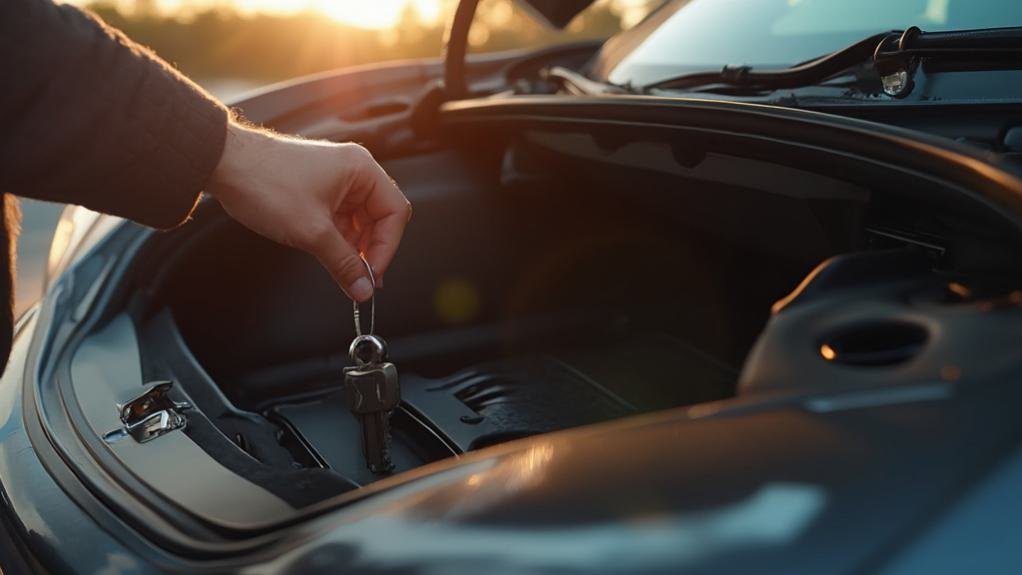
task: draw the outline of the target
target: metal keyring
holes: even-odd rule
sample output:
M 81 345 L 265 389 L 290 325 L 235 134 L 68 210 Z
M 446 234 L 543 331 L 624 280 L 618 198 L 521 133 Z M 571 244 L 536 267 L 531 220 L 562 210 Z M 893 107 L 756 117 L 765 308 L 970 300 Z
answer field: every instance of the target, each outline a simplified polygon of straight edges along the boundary
M 353 313 L 356 337 L 364 335 L 372 335 L 375 330 L 375 289 L 376 283 L 372 267 L 366 259 L 364 255 L 360 254 L 361 259 L 365 265 L 367 270 L 370 282 L 374 289 L 373 294 L 369 300 L 370 306 L 370 318 L 369 331 L 363 334 L 360 310 L 360 303 L 353 299 Z
M 363 335 L 355 337 L 348 349 L 349 356 L 358 367 L 364 367 L 381 363 L 387 361 L 387 353 L 386 342 L 378 336 L 374 335 Z M 371 346 L 370 351 L 372 355 L 365 357 L 360 353 L 365 345 Z

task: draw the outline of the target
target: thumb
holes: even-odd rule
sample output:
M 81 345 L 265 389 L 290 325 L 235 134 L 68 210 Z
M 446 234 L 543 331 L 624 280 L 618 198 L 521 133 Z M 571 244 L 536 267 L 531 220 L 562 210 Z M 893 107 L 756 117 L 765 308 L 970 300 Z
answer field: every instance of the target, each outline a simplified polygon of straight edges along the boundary
M 317 239 L 310 251 L 330 274 L 334 280 L 350 298 L 357 302 L 367 301 L 373 295 L 374 287 L 368 276 L 365 262 L 354 247 L 348 243 L 339 231 L 331 225 L 328 230 L 318 235 Z

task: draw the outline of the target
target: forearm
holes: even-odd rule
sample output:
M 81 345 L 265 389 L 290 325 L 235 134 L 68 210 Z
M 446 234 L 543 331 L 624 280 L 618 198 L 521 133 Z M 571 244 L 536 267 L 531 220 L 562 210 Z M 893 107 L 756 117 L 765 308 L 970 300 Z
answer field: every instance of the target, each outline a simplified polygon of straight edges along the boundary
M 229 117 L 223 107 L 152 54 L 81 11 L 45 0 L 2 0 L 0 8 L 0 71 L 13 89 L 0 90 L 0 118 L 5 132 L 0 143 L 0 190 L 43 199 L 81 204 L 96 210 L 117 214 L 157 227 L 172 227 L 187 217 L 220 158 Z
M 293 139 L 229 123 L 227 110 L 157 58 L 83 12 L 45 0 L 0 0 L 0 73 L 13 80 L 14 89 L 0 90 L 0 120 L 5 132 L 0 141 L 0 191 L 79 204 L 162 228 L 175 226 L 187 218 L 206 185 L 231 216 L 260 235 L 312 253 L 354 300 L 366 300 L 375 290 L 366 273 L 366 260 L 381 280 L 395 254 L 412 211 L 407 200 L 366 149 L 356 145 Z

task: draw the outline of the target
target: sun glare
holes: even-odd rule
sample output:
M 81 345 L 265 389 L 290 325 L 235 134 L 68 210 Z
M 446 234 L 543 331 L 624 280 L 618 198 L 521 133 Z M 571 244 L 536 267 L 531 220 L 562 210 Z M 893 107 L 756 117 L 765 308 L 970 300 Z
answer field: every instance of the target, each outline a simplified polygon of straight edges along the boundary
M 409 9 L 420 23 L 431 26 L 438 24 L 445 15 L 451 13 L 458 0 L 61 0 L 72 4 L 85 5 L 100 3 L 113 6 L 130 14 L 147 13 L 151 11 L 164 15 L 188 15 L 205 9 L 218 7 L 235 9 L 244 14 L 264 13 L 281 14 L 315 13 L 348 25 L 372 29 L 386 29 L 396 26 Z M 649 11 L 649 0 L 602 0 L 613 6 L 627 29 Z M 934 4 L 945 3 L 949 0 L 929 0 Z M 495 10 L 500 9 L 501 5 L 495 3 L 490 7 Z
M 293 13 L 307 11 L 315 11 L 343 23 L 365 28 L 383 29 L 391 27 L 397 24 L 407 9 L 411 8 L 420 20 L 426 23 L 435 23 L 440 17 L 442 0 L 252 0 L 232 0 L 233 4 L 241 10 L 248 12 L 266 12 Z
M 386 28 L 396 25 L 405 9 L 413 3 L 409 0 L 374 0 L 368 2 L 364 0 L 315 0 L 312 8 L 338 21 L 356 26 L 367 28 Z M 421 0 L 416 4 L 427 4 L 431 2 Z
M 342 23 L 365 28 L 380 29 L 388 28 L 397 24 L 406 10 L 411 9 L 418 19 L 426 24 L 436 24 L 441 17 L 443 0 L 106 0 L 116 6 L 131 11 L 137 10 L 144 6 L 154 7 L 162 13 L 171 14 L 217 6 L 230 6 L 243 13 L 265 13 L 292 14 L 306 12 L 315 12 Z M 75 4 L 89 4 L 92 0 L 68 0 Z

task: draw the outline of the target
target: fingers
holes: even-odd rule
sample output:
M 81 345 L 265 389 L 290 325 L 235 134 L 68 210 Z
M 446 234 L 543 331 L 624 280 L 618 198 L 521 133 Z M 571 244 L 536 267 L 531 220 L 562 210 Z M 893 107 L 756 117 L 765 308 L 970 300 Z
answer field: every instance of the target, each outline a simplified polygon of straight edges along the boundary
M 405 227 L 407 223 L 407 217 L 403 214 L 394 214 L 376 222 L 372 228 L 365 251 L 367 261 L 372 265 L 376 275 L 377 287 L 382 287 L 383 279 L 389 266 L 395 255 Z
M 387 174 L 377 164 L 372 182 L 373 188 L 366 199 L 365 210 L 372 223 L 365 252 L 367 261 L 371 264 L 379 284 L 390 265 L 400 244 L 405 229 L 411 217 L 411 205 Z
M 314 255 L 342 289 L 353 301 L 362 302 L 368 300 L 373 294 L 373 286 L 367 275 L 365 265 L 357 250 L 342 235 L 333 222 L 327 220 L 315 234 L 308 251 Z
M 335 225 L 340 232 L 347 243 L 352 246 L 361 253 L 365 253 L 366 245 L 367 229 L 371 226 L 367 218 L 358 213 L 340 213 L 335 216 Z
M 393 181 L 365 148 L 348 143 L 342 148 L 347 158 L 346 165 L 354 167 L 356 171 L 338 212 L 334 218 L 337 228 L 353 251 L 362 252 L 373 269 L 377 287 L 382 286 L 382 280 L 396 253 L 411 215 L 411 206 Z

